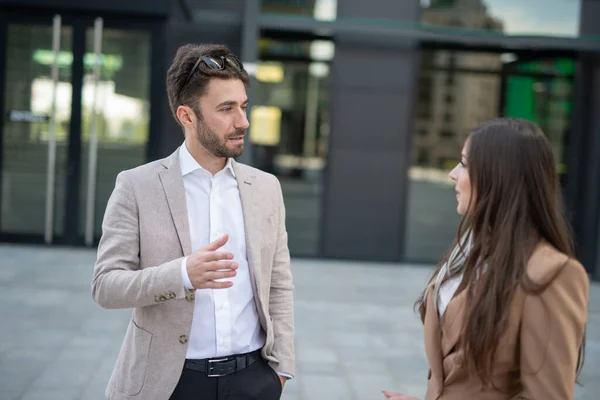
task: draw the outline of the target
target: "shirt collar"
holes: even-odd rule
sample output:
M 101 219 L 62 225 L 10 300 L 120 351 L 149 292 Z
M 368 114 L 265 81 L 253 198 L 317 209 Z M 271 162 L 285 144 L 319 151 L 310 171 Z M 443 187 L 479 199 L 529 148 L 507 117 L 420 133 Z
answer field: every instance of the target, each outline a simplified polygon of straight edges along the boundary
M 232 158 L 228 158 L 225 167 L 225 169 L 228 169 L 231 173 L 234 178 L 236 177 L 235 170 L 234 172 L 233 165 L 233 160 Z
M 181 146 L 179 152 L 179 158 L 182 177 L 190 173 L 198 169 L 205 170 L 193 157 L 187 148 L 184 142 Z M 235 170 L 234 172 L 232 158 L 228 158 L 224 169 L 228 169 L 235 178 Z

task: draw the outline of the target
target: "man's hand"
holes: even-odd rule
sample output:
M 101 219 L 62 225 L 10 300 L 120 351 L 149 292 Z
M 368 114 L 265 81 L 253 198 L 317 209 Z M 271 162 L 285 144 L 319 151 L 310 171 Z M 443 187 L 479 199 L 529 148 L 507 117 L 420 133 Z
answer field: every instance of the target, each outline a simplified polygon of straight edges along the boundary
M 229 252 L 217 251 L 220 248 L 228 241 L 228 234 L 224 236 L 196 251 L 187 258 L 186 266 L 189 279 L 195 289 L 218 289 L 229 288 L 234 284 L 230 281 L 217 281 L 217 279 L 231 278 L 235 276 L 238 265 L 233 259 L 233 254 Z
M 420 400 L 416 398 L 414 397 L 405 395 L 398 393 L 392 393 L 385 390 L 383 390 L 384 395 L 385 395 L 388 400 Z

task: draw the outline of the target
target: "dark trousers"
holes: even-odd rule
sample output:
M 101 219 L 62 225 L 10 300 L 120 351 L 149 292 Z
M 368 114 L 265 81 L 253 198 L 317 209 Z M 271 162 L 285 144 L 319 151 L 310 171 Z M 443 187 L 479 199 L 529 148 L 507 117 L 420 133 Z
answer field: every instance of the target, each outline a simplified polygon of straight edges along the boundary
M 183 368 L 182 374 L 170 400 L 280 400 L 282 388 L 278 374 L 261 358 L 248 367 L 235 373 L 219 377 L 208 377 L 205 373 Z

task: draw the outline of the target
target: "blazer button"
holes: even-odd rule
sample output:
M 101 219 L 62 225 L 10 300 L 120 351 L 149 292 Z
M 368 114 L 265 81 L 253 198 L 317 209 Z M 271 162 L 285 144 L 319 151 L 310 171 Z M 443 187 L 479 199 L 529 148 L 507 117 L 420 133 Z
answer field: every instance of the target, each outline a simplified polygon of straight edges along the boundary
M 182 344 L 186 344 L 188 341 L 188 336 L 186 335 L 181 335 L 179 338 L 180 343 Z
M 169 297 L 170 299 L 174 299 L 176 298 L 176 294 L 172 292 L 169 293 Z
M 167 300 L 167 297 L 165 295 L 161 295 L 160 297 L 160 301 L 163 302 Z
M 187 295 L 186 293 L 186 297 L 185 295 L 187 301 L 191 302 L 195 300 L 195 293 L 188 293 Z
M 158 296 L 155 296 L 155 302 L 157 302 L 157 303 L 161 302 L 161 300 L 160 296 L 156 295 Z

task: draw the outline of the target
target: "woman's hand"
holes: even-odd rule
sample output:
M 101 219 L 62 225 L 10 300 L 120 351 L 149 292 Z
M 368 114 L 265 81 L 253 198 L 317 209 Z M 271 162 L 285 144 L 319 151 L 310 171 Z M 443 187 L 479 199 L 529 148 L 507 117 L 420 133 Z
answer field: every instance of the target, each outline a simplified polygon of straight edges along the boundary
M 387 399 L 392 400 L 420 400 L 414 397 L 405 395 L 398 393 L 394 393 L 387 391 L 383 390 L 383 394 L 385 395 Z

